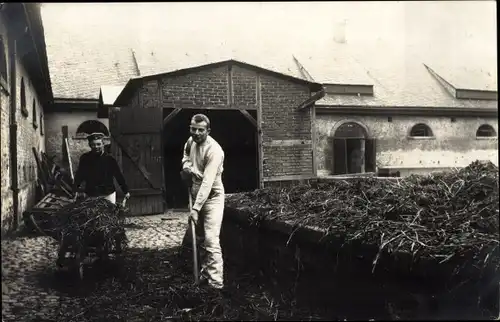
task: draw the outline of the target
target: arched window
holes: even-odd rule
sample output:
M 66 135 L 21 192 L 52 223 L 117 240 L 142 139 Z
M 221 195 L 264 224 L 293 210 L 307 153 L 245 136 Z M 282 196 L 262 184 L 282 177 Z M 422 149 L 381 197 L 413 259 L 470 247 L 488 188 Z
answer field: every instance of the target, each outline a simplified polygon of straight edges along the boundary
M 7 84 L 7 66 L 6 53 L 4 44 L 3 39 L 4 38 L 0 37 L 0 76 L 3 80 L 5 83 L 6 86 Z
M 94 120 L 89 120 L 82 123 L 81 123 L 76 132 L 77 136 L 84 134 L 89 134 L 93 133 L 98 132 L 105 134 L 107 136 L 109 136 L 109 132 L 106 126 L 102 123 L 98 121 Z
M 413 126 L 410 132 L 410 137 L 433 137 L 433 133 L 429 126 L 425 125 L 427 124 L 420 123 Z
M 476 133 L 476 137 L 494 137 L 497 135 L 495 130 L 492 126 L 487 124 L 482 124 L 478 129 Z
M 36 129 L 38 127 L 38 123 L 36 110 L 36 101 L 37 100 L 33 99 L 32 108 L 33 127 Z
M 29 113 L 28 112 L 26 105 L 26 92 L 25 87 L 24 78 L 21 78 L 20 89 L 20 97 L 21 111 L 24 116 L 27 117 Z

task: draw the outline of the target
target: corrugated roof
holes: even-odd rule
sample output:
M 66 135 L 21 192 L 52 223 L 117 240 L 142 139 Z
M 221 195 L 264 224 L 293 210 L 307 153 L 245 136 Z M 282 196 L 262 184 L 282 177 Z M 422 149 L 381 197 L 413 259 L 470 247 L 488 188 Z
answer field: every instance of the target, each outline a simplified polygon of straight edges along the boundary
M 164 73 L 225 60 L 233 59 L 305 80 L 293 59 L 294 54 L 316 82 L 330 83 L 374 85 L 374 97 L 326 96 L 317 104 L 338 105 L 416 106 L 489 106 L 495 102 L 474 102 L 454 99 L 426 69 L 424 65 L 433 66 L 440 75 L 455 86 L 467 88 L 496 88 L 496 26 L 495 3 L 471 1 L 447 2 L 341 2 L 275 3 L 196 3 L 44 4 L 43 10 L 48 54 L 55 97 L 97 98 L 101 84 L 122 85 L 139 71 L 141 75 Z

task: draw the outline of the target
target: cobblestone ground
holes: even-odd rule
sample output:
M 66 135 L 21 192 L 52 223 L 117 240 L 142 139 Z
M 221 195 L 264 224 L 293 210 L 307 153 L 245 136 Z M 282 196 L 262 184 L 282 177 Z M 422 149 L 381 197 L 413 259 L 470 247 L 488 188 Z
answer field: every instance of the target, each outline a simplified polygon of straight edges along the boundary
M 68 307 L 82 305 L 82 298 L 69 296 L 67 290 L 63 291 L 53 287 L 55 276 L 55 265 L 57 246 L 57 242 L 48 237 L 19 236 L 1 241 L 2 259 L 2 321 L 50 321 L 49 317 L 53 317 L 54 311 L 61 311 Z M 127 229 L 127 234 L 129 241 L 129 248 L 148 250 L 175 248 L 180 245 L 187 226 L 186 213 L 170 213 L 161 215 L 133 218 L 128 219 L 132 227 Z

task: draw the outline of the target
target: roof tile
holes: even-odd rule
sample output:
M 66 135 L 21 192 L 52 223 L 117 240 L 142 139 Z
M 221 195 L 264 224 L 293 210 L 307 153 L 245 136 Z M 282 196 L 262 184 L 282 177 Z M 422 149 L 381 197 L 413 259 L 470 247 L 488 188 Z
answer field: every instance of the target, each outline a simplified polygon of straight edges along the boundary
M 496 89 L 496 27 L 495 2 L 458 2 L 394 2 L 380 3 L 332 2 L 317 3 L 313 6 L 298 3 L 220 4 L 185 3 L 85 4 L 44 4 L 42 11 L 44 21 L 49 64 L 55 97 L 74 98 L 97 98 L 102 85 L 124 85 L 129 78 L 138 76 L 137 66 L 141 75 L 164 73 L 229 59 L 233 59 L 292 76 L 304 79 L 293 59 L 294 55 L 316 82 L 348 84 L 374 84 L 374 97 L 355 97 L 343 95 L 328 95 L 317 103 L 331 105 L 482 107 L 492 107 L 496 102 L 458 100 L 452 97 L 427 70 L 424 65 L 432 66 L 444 79 L 460 88 Z M 303 16 L 314 15 L 313 23 L 303 24 Z M 334 16 L 343 18 L 341 23 L 332 23 Z M 185 24 L 186 16 L 197 24 Z

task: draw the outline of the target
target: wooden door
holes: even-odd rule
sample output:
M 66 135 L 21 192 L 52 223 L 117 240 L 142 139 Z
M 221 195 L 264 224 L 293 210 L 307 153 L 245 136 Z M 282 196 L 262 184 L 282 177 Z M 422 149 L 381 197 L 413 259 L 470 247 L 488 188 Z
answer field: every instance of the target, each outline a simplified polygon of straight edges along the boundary
M 334 138 L 333 143 L 333 167 L 334 171 L 333 174 L 336 175 L 343 174 L 347 174 L 348 172 L 347 164 L 346 145 L 346 140 L 341 138 Z
M 164 213 L 163 184 L 162 146 L 161 133 L 163 117 L 161 108 L 131 108 L 111 108 L 109 122 L 110 126 L 112 155 L 116 158 L 121 168 L 130 191 L 131 197 L 128 203 L 131 215 L 142 215 Z

